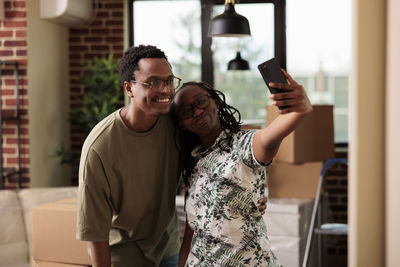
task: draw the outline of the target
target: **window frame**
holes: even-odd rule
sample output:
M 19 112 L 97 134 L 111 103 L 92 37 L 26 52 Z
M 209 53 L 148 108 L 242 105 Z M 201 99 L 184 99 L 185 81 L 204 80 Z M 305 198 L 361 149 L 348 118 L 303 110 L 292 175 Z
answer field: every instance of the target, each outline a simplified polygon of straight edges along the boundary
M 214 86 L 214 70 L 211 47 L 212 42 L 212 38 L 208 36 L 209 23 L 213 15 L 212 12 L 214 5 L 222 5 L 226 2 L 223 0 L 199 0 L 201 4 L 201 78 L 203 82 L 206 82 Z M 282 68 L 286 69 L 286 0 L 237 0 L 235 4 L 253 4 L 268 3 L 274 5 L 274 53 Z M 134 27 L 133 23 L 134 19 L 134 1 L 144 1 L 142 0 L 128 0 L 128 22 L 129 27 L 128 31 L 129 35 L 129 47 L 133 46 L 134 42 L 134 33 L 133 31 Z
M 209 23 L 213 15 L 212 12 L 214 5 L 222 5 L 226 2 L 223 0 L 198 0 L 201 5 L 201 77 L 202 81 L 206 82 L 214 86 L 214 67 L 211 48 L 212 38 L 208 37 L 208 31 Z M 236 0 L 236 4 L 253 4 L 268 3 L 274 5 L 274 54 L 282 67 L 282 68 L 286 69 L 287 65 L 287 52 L 286 21 L 286 0 Z M 134 45 L 134 33 L 133 31 L 134 27 L 133 23 L 134 19 L 134 1 L 146 1 L 144 0 L 127 0 L 128 10 L 128 28 L 129 46 Z M 335 142 L 336 149 L 343 149 L 347 151 L 348 142 Z M 175 0 L 179 2 L 183 0 Z

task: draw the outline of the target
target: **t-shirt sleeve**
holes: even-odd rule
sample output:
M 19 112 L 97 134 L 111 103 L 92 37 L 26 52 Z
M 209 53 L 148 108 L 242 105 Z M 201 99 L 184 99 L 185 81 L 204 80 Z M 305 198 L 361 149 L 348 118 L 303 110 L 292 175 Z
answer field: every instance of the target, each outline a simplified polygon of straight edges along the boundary
M 240 131 L 237 135 L 237 142 L 238 146 L 239 154 L 244 164 L 253 169 L 265 167 L 271 164 L 272 161 L 271 161 L 267 163 L 262 163 L 256 160 L 254 153 L 253 144 L 253 140 L 254 136 L 257 131 L 258 130 L 242 130 L 244 131 Z
M 111 226 L 112 216 L 112 206 L 110 200 L 110 191 L 107 180 L 101 160 L 95 151 L 89 149 L 86 159 L 82 160 L 80 168 L 84 168 L 80 171 L 78 197 L 78 203 L 77 226 L 76 237 L 78 240 L 93 241 L 105 241 L 109 240 L 109 234 Z

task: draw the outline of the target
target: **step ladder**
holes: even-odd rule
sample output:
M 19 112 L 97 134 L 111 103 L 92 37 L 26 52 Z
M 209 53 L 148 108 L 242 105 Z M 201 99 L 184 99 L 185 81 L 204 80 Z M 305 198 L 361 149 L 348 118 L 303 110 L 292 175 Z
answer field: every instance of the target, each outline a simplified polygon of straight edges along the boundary
M 305 251 L 303 260 L 302 267 L 309 267 L 310 258 L 314 236 L 318 235 L 319 239 L 318 246 L 318 263 L 319 267 L 322 267 L 322 262 L 321 251 L 322 253 L 321 237 L 325 235 L 347 235 L 348 231 L 348 225 L 342 223 L 322 222 L 321 209 L 321 205 L 322 195 L 324 191 L 325 180 L 327 171 L 335 165 L 338 164 L 343 164 L 348 165 L 348 161 L 347 158 L 333 158 L 326 161 L 321 170 L 319 180 L 318 186 L 314 202 L 307 239 Z M 315 221 L 318 219 L 318 222 Z

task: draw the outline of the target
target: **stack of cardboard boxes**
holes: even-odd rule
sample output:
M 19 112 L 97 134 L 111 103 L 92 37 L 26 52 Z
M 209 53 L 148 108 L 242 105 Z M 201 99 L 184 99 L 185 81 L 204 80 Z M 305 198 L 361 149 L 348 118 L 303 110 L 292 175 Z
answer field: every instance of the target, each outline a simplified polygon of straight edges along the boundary
M 272 164 L 267 169 L 267 186 L 269 199 L 268 206 L 264 219 L 267 227 L 272 249 L 284 267 L 300 267 L 303 258 L 311 213 L 319 179 L 319 175 L 325 161 L 334 156 L 333 105 L 314 105 L 312 113 L 302 121 L 298 128 L 284 139 Z M 275 106 L 267 106 L 267 126 L 279 115 Z
M 88 252 L 88 247 L 87 242 L 76 240 L 75 236 L 76 232 L 77 198 L 65 199 L 37 206 L 32 209 L 32 240 L 33 244 L 32 263 L 32 267 L 77 267 L 90 266 L 91 262 Z

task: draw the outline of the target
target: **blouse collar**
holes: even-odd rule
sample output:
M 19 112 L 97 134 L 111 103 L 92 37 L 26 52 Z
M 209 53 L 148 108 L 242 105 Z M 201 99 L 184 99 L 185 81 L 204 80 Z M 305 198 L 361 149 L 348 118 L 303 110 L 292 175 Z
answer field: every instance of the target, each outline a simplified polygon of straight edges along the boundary
M 220 140 L 225 138 L 226 136 L 226 134 L 224 130 L 221 130 L 220 134 L 218 136 L 215 140 L 213 144 L 213 145 L 206 149 L 201 145 L 199 145 L 192 150 L 191 155 L 196 159 L 200 158 L 200 157 L 204 156 L 215 149 L 217 147 Z

